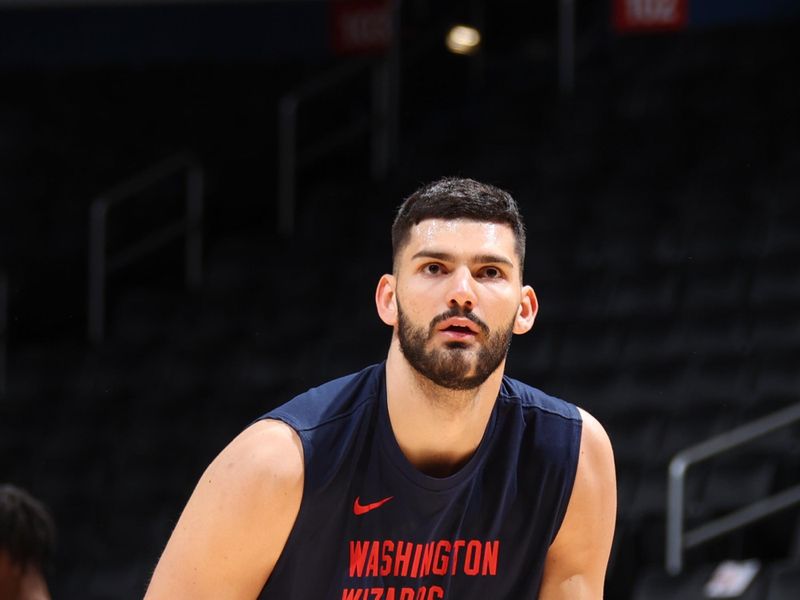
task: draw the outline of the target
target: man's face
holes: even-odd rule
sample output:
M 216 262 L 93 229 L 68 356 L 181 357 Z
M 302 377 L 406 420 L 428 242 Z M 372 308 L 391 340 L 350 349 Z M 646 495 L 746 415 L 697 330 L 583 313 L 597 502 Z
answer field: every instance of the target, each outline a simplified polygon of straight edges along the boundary
M 414 369 L 441 387 L 459 390 L 471 389 L 480 385 L 503 364 L 517 321 L 523 295 L 521 287 L 519 258 L 516 254 L 514 233 L 507 225 L 464 220 L 429 219 L 413 227 L 408 244 L 402 249 L 396 263 L 397 336 L 402 353 Z

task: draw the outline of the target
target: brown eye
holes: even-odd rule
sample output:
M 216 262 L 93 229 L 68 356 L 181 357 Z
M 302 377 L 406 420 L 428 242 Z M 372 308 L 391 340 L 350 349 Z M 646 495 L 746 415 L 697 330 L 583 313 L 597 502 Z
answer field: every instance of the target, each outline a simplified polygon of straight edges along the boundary
M 437 275 L 442 273 L 442 266 L 436 263 L 431 263 L 426 265 L 423 269 L 425 273 L 433 275 Z
M 502 276 L 502 272 L 498 268 L 494 267 L 488 267 L 483 270 L 483 276 L 491 279 L 498 278 Z

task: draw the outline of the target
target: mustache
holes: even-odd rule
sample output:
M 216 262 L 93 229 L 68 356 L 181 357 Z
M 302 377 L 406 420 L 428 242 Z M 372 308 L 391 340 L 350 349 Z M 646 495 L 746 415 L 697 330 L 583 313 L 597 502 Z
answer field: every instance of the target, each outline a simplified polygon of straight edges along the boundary
M 469 311 L 466 311 L 459 307 L 454 306 L 447 311 L 433 318 L 431 322 L 429 332 L 432 336 L 438 324 L 448 319 L 455 318 L 466 318 L 479 327 L 484 336 L 488 336 L 490 332 L 489 327 L 479 318 Z

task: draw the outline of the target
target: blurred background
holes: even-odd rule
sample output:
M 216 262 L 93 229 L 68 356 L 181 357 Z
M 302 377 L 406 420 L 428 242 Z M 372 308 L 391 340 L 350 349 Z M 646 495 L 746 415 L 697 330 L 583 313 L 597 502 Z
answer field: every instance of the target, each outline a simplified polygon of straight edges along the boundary
M 790 0 L 606 0 L 595 2 L 320 0 L 266 1 L 0 0 L 0 480 L 23 486 L 52 508 L 60 532 L 51 582 L 54 599 L 138 599 L 183 506 L 206 465 L 229 440 L 258 416 L 309 387 L 383 359 L 391 334 L 374 315 L 373 286 L 390 265 L 389 228 L 395 207 L 419 185 L 444 175 L 470 176 L 509 189 L 520 204 L 529 226 L 526 277 L 539 294 L 541 312 L 533 333 L 513 341 L 508 373 L 591 411 L 607 426 L 616 450 L 620 512 L 605 597 L 613 599 L 701 598 L 714 569 L 724 560 L 758 560 L 734 565 L 736 576 L 755 579 L 731 598 L 800 598 L 800 437 L 796 425 L 800 367 L 800 5 Z M 668 512 L 668 466 L 675 453 L 736 427 L 742 444 L 715 456 L 691 454 L 684 484 Z M 666 573 L 667 520 L 673 524 L 670 574 Z

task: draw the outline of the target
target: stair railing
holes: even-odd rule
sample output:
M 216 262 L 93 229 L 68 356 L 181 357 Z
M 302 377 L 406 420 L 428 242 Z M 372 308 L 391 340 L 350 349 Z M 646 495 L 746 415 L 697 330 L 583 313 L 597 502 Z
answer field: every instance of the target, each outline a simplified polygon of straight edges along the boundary
M 355 59 L 337 67 L 306 83 L 280 98 L 278 114 L 279 149 L 278 162 L 278 200 L 277 211 L 278 231 L 284 235 L 289 235 L 294 231 L 296 192 L 296 183 L 299 170 L 331 154 L 369 131 L 371 139 L 371 173 L 374 179 L 382 179 L 387 172 L 394 153 L 395 110 L 397 86 L 391 60 L 378 61 L 366 59 Z M 357 119 L 341 124 L 333 131 L 321 133 L 313 143 L 302 146 L 298 141 L 297 129 L 300 109 L 304 104 L 352 81 L 367 69 L 371 69 L 371 114 L 360 115 Z
M 689 530 L 684 531 L 685 481 L 689 467 L 734 449 L 739 448 L 757 439 L 800 422 L 800 402 L 779 411 L 733 429 L 677 453 L 670 463 L 668 473 L 666 536 L 666 571 L 675 576 L 683 570 L 684 551 L 736 530 L 785 509 L 800 503 L 800 483 L 773 495 L 763 498 L 732 512 Z
M 382 59 L 366 58 L 350 60 L 303 84 L 280 99 L 278 109 L 278 177 L 277 228 L 282 235 L 292 235 L 295 223 L 296 184 L 299 171 L 310 164 L 332 154 L 368 131 L 370 138 L 371 174 L 374 179 L 383 179 L 393 164 L 397 154 L 400 57 L 400 19 L 399 0 L 391 2 L 392 43 Z M 367 69 L 371 69 L 371 111 L 349 122 L 337 123 L 338 127 L 329 132 L 320 132 L 313 144 L 300 144 L 298 138 L 298 120 L 302 106 L 352 82 Z
M 89 339 L 94 343 L 102 343 L 105 334 L 106 292 L 107 276 L 136 262 L 174 239 L 185 237 L 185 280 L 188 287 L 194 287 L 200 284 L 202 277 L 202 264 L 204 184 L 204 173 L 197 161 L 184 153 L 170 157 L 100 195 L 91 203 L 89 220 L 88 293 L 87 325 Z M 136 241 L 110 255 L 107 246 L 107 226 L 109 213 L 166 179 L 184 172 L 186 193 L 184 213 L 182 217 L 147 233 Z

